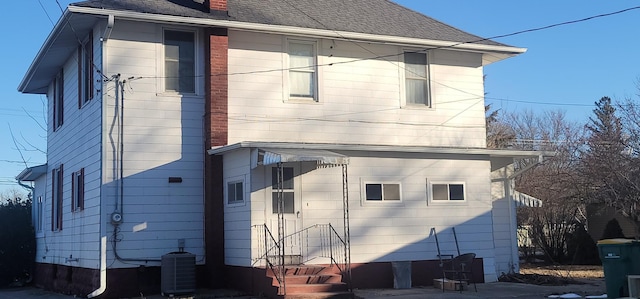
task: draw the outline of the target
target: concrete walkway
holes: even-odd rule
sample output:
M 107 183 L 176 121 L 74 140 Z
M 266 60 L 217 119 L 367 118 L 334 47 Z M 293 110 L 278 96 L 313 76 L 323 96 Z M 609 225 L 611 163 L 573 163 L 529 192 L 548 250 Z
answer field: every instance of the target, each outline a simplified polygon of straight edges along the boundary
M 466 290 L 462 292 L 450 291 L 441 292 L 442 290 L 431 287 L 424 287 L 400 290 L 390 289 L 364 290 L 356 290 L 355 293 L 357 297 L 368 299 L 411 299 L 424 298 L 443 299 L 447 298 L 466 299 L 488 298 L 495 299 L 517 298 L 522 299 L 549 298 L 550 295 L 562 295 L 571 293 L 576 294 L 584 298 L 587 296 L 602 295 L 606 293 L 606 288 L 603 279 L 599 280 L 592 279 L 584 282 L 587 284 L 559 286 L 541 286 L 525 284 L 498 282 L 481 284 L 477 284 L 478 292 L 473 291 L 473 286 L 470 286 L 470 290 Z
M 579 295 L 583 298 L 587 296 L 601 295 L 606 293 L 604 279 L 584 280 L 585 284 L 578 284 L 562 286 L 540 286 L 524 284 L 499 282 L 492 283 L 478 284 L 478 292 L 473 291 L 473 287 L 460 293 L 455 291 L 444 291 L 430 287 L 419 287 L 408 289 L 367 289 L 354 291 L 357 298 L 368 299 L 422 299 L 426 298 L 433 299 L 475 299 L 480 298 L 503 299 L 510 298 L 522 299 L 547 298 L 551 295 L 561 295 L 571 293 Z M 0 289 L 0 298 L 5 299 L 70 299 L 75 297 L 48 292 L 37 288 L 27 287 L 28 288 Z M 235 291 L 225 290 L 202 290 L 193 298 L 242 298 L 247 299 L 256 297 L 248 296 L 242 296 Z M 147 299 L 154 299 L 167 298 L 160 295 L 152 295 L 143 297 Z

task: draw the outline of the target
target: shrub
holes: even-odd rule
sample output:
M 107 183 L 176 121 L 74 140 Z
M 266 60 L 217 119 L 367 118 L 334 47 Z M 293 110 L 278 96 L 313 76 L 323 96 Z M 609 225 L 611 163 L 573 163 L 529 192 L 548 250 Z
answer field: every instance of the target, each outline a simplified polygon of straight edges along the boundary
M 0 205 L 0 270 L 0 286 L 5 287 L 11 285 L 15 282 L 24 282 L 28 280 L 34 264 L 36 247 L 34 230 L 31 224 L 31 201 L 17 198 L 12 200 L 8 200 Z

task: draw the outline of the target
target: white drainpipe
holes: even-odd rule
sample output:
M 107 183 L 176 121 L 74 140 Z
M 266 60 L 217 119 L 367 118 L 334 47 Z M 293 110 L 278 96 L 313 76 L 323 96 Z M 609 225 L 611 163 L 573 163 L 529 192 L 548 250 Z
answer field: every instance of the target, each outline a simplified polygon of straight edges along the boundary
M 99 288 L 95 290 L 91 293 L 86 296 L 89 298 L 93 298 L 98 296 L 102 294 L 106 289 L 107 284 L 106 280 L 107 276 L 106 259 L 107 241 L 107 237 L 103 236 L 101 239 L 100 254 L 100 284 Z
M 100 284 L 98 288 L 86 296 L 89 298 L 93 298 L 102 295 L 106 291 L 107 285 L 107 263 L 106 259 L 107 251 L 107 237 L 102 235 L 100 242 Z M 106 63 L 105 51 L 106 43 L 110 36 L 113 28 L 115 19 L 113 15 L 109 15 L 107 23 L 103 35 L 101 39 L 101 58 L 103 62 L 102 65 L 102 73 L 99 75 L 103 76 Z M 101 87 L 101 93 L 104 93 L 104 89 Z M 102 209 L 99 213 L 102 214 Z M 100 206 L 103 204 L 101 202 Z M 102 119 L 102 113 L 101 116 Z

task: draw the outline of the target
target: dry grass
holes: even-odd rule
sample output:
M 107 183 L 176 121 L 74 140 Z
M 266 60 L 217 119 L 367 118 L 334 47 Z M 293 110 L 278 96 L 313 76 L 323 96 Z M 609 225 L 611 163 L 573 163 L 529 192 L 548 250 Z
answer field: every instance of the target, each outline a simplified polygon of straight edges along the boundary
M 602 266 L 586 265 L 550 265 L 528 264 L 520 264 L 520 274 L 528 274 L 547 275 L 566 278 L 604 278 L 604 275 Z

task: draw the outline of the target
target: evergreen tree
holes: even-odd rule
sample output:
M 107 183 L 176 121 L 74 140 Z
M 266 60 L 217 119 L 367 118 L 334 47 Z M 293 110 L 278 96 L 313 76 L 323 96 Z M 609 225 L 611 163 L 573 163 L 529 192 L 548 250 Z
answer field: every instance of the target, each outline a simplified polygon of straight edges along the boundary
M 603 97 L 597 102 L 594 111 L 594 117 L 590 117 L 590 122 L 586 127 L 590 133 L 587 143 L 587 148 L 582 159 L 583 164 L 582 169 L 585 183 L 584 188 L 586 198 L 593 203 L 604 203 L 635 222 L 637 226 L 640 221 L 640 160 L 627 145 L 626 134 L 621 120 L 616 113 L 616 109 L 611 103 L 611 98 Z

